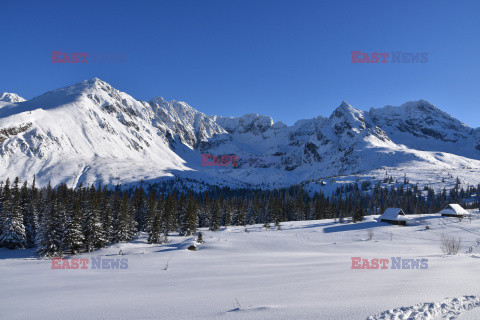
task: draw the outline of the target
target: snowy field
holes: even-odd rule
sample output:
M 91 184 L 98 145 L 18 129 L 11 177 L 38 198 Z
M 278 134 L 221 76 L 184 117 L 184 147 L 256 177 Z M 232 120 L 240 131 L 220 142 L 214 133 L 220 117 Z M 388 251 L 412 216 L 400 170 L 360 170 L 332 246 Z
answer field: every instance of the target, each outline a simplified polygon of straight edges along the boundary
M 407 227 L 393 226 L 377 222 L 369 216 L 363 222 L 338 224 L 331 220 L 282 223 L 282 230 L 265 230 L 261 225 L 249 226 L 247 234 L 242 227 L 227 227 L 215 232 L 203 231 L 204 244 L 198 244 L 198 251 L 186 250 L 194 241 L 193 237 L 170 236 L 168 244 L 148 245 L 144 234 L 133 242 L 118 244 L 92 253 L 79 256 L 90 260 L 94 257 L 128 259 L 128 269 L 102 270 L 85 269 L 67 270 L 51 269 L 52 261 L 34 258 L 32 250 L 0 250 L 0 319 L 245 319 L 454 319 L 463 320 L 480 319 L 480 215 L 476 212 L 473 221 L 429 215 Z M 428 269 L 390 269 L 364 269 L 352 269 L 352 257 L 387 259 L 398 257 L 405 259 L 428 259 Z M 440 249 L 440 238 L 443 233 L 462 238 L 462 246 L 458 255 L 446 257 Z M 373 231 L 373 238 L 369 239 L 369 230 Z M 118 255 L 121 247 L 124 256 Z

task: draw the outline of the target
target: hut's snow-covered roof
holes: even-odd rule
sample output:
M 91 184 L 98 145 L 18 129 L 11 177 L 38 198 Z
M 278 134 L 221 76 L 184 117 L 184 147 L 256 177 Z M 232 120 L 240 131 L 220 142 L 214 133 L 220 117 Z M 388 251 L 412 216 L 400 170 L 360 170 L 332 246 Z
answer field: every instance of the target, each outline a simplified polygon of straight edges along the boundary
M 402 209 L 400 208 L 387 208 L 384 213 L 380 216 L 380 219 L 390 220 L 394 220 L 403 221 L 407 220 L 407 219 Z
M 467 214 L 467 211 L 464 209 L 458 204 L 448 204 L 444 209 L 440 211 L 440 214 L 450 214 L 463 215 Z

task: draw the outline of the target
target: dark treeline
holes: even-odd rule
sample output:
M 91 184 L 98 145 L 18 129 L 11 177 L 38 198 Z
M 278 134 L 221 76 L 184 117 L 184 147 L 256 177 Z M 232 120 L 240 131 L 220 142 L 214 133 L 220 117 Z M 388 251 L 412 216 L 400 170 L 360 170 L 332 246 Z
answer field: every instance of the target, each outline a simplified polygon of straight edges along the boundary
M 122 190 L 119 186 L 112 190 L 99 186 L 81 187 L 74 189 L 61 185 L 56 188 L 49 186 L 38 189 L 35 185 L 35 179 L 30 186 L 25 181 L 22 185 L 17 177 L 13 182 L 8 180 L 0 185 L 0 245 L 11 249 L 35 247 L 40 256 L 57 256 L 95 250 L 109 244 L 132 240 L 139 231 L 147 232 L 149 243 L 165 243 L 172 232 L 185 236 L 193 235 L 198 227 L 206 227 L 213 231 L 228 225 L 244 226 L 261 223 L 268 229 L 272 223 L 280 230 L 280 222 L 333 218 L 342 223 L 346 218 L 354 222 L 361 221 L 365 215 L 382 213 L 387 207 L 400 207 L 408 214 L 417 214 L 437 212 L 449 203 L 462 203 L 462 199 L 472 199 L 471 206 L 476 208 L 479 203 L 478 195 L 480 187 L 460 188 L 460 180 L 452 190 L 436 193 L 429 187 L 419 188 L 406 182 L 388 187 L 379 182 L 373 186 L 370 182 L 341 185 L 330 198 L 321 193 L 310 195 L 300 186 L 270 190 L 217 188 L 199 193 L 192 192 L 168 191 L 167 186 L 148 189 L 148 193 L 141 187 L 131 190 Z

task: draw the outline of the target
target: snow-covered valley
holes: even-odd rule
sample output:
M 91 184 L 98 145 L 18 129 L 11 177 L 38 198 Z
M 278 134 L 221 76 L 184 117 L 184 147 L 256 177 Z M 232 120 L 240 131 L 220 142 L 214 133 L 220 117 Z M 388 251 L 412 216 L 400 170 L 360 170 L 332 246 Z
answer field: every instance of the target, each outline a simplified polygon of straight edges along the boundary
M 0 79 L 0 320 L 480 320 L 480 76 L 478 53 L 480 46 L 480 1 L 391 2 L 329 1 L 85 1 L 52 1 L 0 1 L 0 20 L 2 75 Z
M 336 223 L 332 220 L 316 220 L 281 223 L 282 230 L 267 230 L 260 225 L 248 226 L 248 233 L 241 227 L 226 227 L 214 232 L 202 229 L 204 244 L 197 244 L 198 251 L 186 250 L 195 241 L 195 237 L 172 236 L 167 244 L 147 244 L 145 233 L 130 243 L 119 243 L 97 251 L 65 259 L 79 258 L 128 259 L 128 268 L 95 270 L 91 268 L 70 270 L 52 269 L 52 260 L 37 259 L 32 249 L 14 250 L 0 249 L 1 319 L 294 319 L 474 319 L 479 312 L 480 254 L 480 215 L 476 209 L 472 220 L 425 215 L 420 220 L 412 216 L 410 226 L 403 227 L 377 222 L 374 215 L 359 223 Z M 352 269 L 352 256 L 368 259 L 400 257 L 404 259 L 428 259 L 428 267 L 424 269 L 392 269 L 390 262 L 388 269 Z M 441 234 L 462 238 L 462 247 L 458 255 L 444 255 L 440 249 Z M 374 233 L 369 241 L 369 230 Z M 125 255 L 119 255 L 120 248 Z

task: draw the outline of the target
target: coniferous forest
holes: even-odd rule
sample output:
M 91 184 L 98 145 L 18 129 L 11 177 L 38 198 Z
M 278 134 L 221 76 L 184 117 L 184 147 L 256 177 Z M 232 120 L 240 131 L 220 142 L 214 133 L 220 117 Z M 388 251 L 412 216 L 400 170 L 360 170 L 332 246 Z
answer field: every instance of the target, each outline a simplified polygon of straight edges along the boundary
M 387 207 L 401 207 L 406 214 L 419 214 L 437 212 L 449 203 L 462 203 L 462 199 L 471 199 L 470 207 L 478 207 L 480 186 L 463 189 L 458 179 L 454 188 L 437 193 L 428 186 L 420 188 L 416 185 L 410 185 L 406 179 L 403 184 L 393 183 L 393 178 L 382 181 L 340 185 L 332 195 L 326 196 L 321 193 L 309 194 L 300 186 L 271 190 L 214 188 L 205 192 L 181 191 L 171 188 L 167 184 L 151 186 L 145 189 L 141 187 L 126 190 L 118 186 L 113 189 L 95 185 L 73 189 L 65 186 L 37 188 L 34 179 L 31 184 L 21 183 L 17 177 L 13 182 L 8 180 L 0 184 L 0 246 L 12 249 L 35 248 L 39 256 L 48 257 L 92 251 L 110 244 L 132 240 L 140 231 L 147 232 L 149 243 L 165 243 L 172 232 L 186 237 L 195 234 L 198 227 L 205 227 L 213 231 L 228 225 L 244 226 L 261 223 L 268 229 L 273 228 L 280 230 L 280 222 L 306 220 L 333 219 L 340 224 L 346 221 L 359 222 L 366 215 L 382 213 Z

